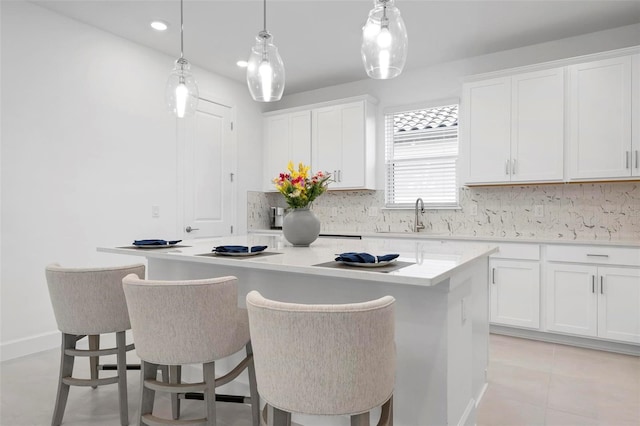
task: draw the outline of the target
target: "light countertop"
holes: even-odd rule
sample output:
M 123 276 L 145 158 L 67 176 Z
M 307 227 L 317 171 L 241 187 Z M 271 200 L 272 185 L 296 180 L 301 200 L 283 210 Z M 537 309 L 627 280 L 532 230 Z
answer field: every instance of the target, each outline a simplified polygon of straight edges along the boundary
M 355 232 L 338 231 L 334 232 L 324 231 L 320 234 L 351 236 L 360 236 L 367 239 L 372 238 L 377 239 L 381 238 L 414 240 L 429 241 L 450 241 L 496 243 L 548 244 L 589 245 L 621 247 L 633 247 L 640 248 L 640 241 L 628 240 L 585 240 L 520 238 L 492 236 L 457 236 L 438 234 L 431 234 L 428 232 Z M 283 231 L 268 229 L 253 229 L 248 232 L 254 234 L 280 235 Z
M 293 272 L 305 274 L 330 276 L 410 285 L 431 286 L 443 281 L 472 262 L 487 256 L 497 251 L 497 246 L 490 244 L 470 241 L 466 242 L 437 240 L 423 241 L 386 238 L 351 239 L 329 238 L 319 238 L 309 247 L 294 247 L 286 241 L 282 235 L 248 234 L 250 235 L 197 240 L 185 240 L 180 243 L 183 247 L 154 249 L 138 248 L 124 244 L 120 247 L 101 247 L 97 250 L 101 252 L 142 256 L 151 259 L 160 259 L 204 263 L 256 269 Z M 337 254 L 345 252 L 366 252 L 376 256 L 394 253 L 400 254 L 398 260 L 411 264 L 390 272 L 378 272 L 373 268 L 351 267 L 329 268 L 315 265 L 333 261 Z M 278 253 L 273 255 L 261 255 L 242 257 L 211 255 L 213 247 L 221 245 L 268 246 L 265 252 Z

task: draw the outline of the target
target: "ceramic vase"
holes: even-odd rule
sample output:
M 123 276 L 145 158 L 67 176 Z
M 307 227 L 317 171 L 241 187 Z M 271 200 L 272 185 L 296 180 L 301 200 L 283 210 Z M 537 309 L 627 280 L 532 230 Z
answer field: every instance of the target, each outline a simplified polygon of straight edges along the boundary
M 320 231 L 320 222 L 316 215 L 307 207 L 305 208 L 299 208 L 290 210 L 284 218 L 282 228 L 285 239 L 294 246 L 299 247 L 307 247 L 318 238 Z

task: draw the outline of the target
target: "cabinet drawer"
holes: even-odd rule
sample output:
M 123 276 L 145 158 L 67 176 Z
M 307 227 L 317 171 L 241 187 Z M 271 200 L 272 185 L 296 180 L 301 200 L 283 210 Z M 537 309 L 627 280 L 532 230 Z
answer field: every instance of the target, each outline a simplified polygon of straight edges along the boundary
M 616 265 L 640 266 L 640 248 L 628 248 L 614 247 L 592 246 L 547 245 L 547 261 L 584 263 L 593 264 Z
M 498 244 L 499 250 L 498 252 L 491 255 L 490 258 L 510 259 L 533 260 L 540 260 L 540 246 L 536 244 L 505 243 Z

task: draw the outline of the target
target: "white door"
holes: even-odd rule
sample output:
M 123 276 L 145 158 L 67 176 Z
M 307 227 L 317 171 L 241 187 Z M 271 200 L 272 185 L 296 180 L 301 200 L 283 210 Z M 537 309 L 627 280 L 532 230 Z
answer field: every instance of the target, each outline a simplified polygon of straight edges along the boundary
M 469 159 L 467 183 L 510 182 L 511 160 L 510 144 L 511 140 L 511 81 L 510 76 L 496 79 L 466 84 L 463 89 L 463 103 L 464 119 L 466 119 L 465 137 Z
M 235 154 L 232 133 L 232 112 L 230 107 L 201 98 L 195 116 L 183 121 L 184 146 L 182 166 L 183 180 L 183 195 L 182 199 L 184 211 L 182 220 L 183 238 L 189 239 L 231 235 L 233 227 L 235 206 L 234 187 Z
M 597 268 L 588 265 L 556 264 L 549 263 L 547 269 L 546 292 L 547 330 L 594 337 L 597 335 L 597 285 L 596 281 L 597 275 Z
M 539 263 L 535 261 L 492 260 L 490 262 L 490 274 L 491 310 L 490 321 L 494 323 L 535 329 L 539 329 L 539 310 L 540 290 Z
M 564 117 L 564 68 L 557 68 L 548 70 L 517 75 L 512 78 L 512 89 L 511 178 L 511 182 L 546 181 L 563 181 Z
M 365 138 L 365 115 L 364 102 L 357 102 L 341 106 L 341 129 L 342 151 L 341 168 L 338 176 L 340 187 L 351 188 L 364 187 L 366 170 L 365 169 Z
M 340 188 L 338 173 L 342 167 L 341 161 L 342 155 L 342 139 L 340 110 L 340 106 L 332 106 L 312 110 L 312 131 L 313 135 L 312 140 L 312 169 L 314 172 L 319 170 L 331 173 L 333 178 L 336 181 L 331 183 L 331 188 L 335 189 Z
M 626 56 L 570 66 L 569 71 L 570 88 L 569 93 L 569 141 L 570 179 L 627 177 L 631 176 L 631 141 L 632 61 L 631 56 Z
M 599 274 L 598 291 L 599 295 L 598 306 L 598 336 L 605 338 L 635 343 L 640 343 L 640 268 L 626 268 L 598 267 Z

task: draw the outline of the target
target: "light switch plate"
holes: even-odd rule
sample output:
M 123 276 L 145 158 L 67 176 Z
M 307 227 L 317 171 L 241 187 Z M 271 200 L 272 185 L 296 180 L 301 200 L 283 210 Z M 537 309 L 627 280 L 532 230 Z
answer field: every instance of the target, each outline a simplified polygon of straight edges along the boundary
M 152 218 L 159 218 L 160 216 L 159 206 L 155 205 L 153 206 L 152 207 Z
M 469 210 L 469 214 L 472 216 L 477 216 L 478 214 L 478 208 L 477 204 L 473 203 L 475 204 L 471 204 Z

